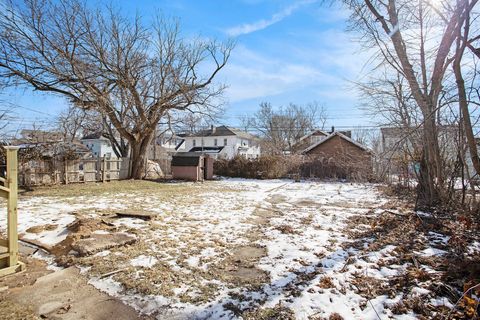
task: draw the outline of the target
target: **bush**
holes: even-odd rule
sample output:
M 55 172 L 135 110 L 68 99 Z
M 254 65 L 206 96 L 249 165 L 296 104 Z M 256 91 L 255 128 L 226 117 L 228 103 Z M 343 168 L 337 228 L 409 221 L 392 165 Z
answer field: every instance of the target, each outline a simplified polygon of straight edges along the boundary
M 313 158 L 297 155 L 281 156 L 283 155 L 265 155 L 255 159 L 247 159 L 242 156 L 237 156 L 230 160 L 222 159 L 216 160 L 214 164 L 214 171 L 216 175 L 231 177 L 269 179 L 275 179 L 289 177 L 298 177 L 338 179 L 358 180 L 362 181 L 371 179 L 371 169 L 363 164 L 361 165 L 352 165 L 352 163 L 341 165 L 334 161 L 326 161 L 325 159 Z
M 247 159 L 242 156 L 237 156 L 230 160 L 220 159 L 215 161 L 214 166 L 214 172 L 218 175 L 231 177 L 252 178 L 275 179 L 285 177 L 289 174 L 289 167 L 286 158 L 282 156 L 261 156 L 256 159 Z

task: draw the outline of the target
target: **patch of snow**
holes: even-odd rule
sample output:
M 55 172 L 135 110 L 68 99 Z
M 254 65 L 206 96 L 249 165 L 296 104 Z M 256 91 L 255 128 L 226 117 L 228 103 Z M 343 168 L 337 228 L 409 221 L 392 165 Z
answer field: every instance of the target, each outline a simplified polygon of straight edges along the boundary
M 427 257 L 435 256 L 439 256 L 443 255 L 447 253 L 447 251 L 431 247 L 427 248 L 422 251 L 418 253 L 419 252 L 415 252 L 422 256 Z
M 119 296 L 118 295 L 123 289 L 122 285 L 118 282 L 114 280 L 110 277 L 102 279 L 94 278 L 93 278 L 88 281 L 88 284 L 90 284 L 101 291 L 106 293 L 111 296 L 115 297 Z
M 141 255 L 129 261 L 132 266 L 139 267 L 152 268 L 158 261 L 155 257 L 149 256 Z
M 32 256 L 33 258 L 44 261 L 47 263 L 47 267 L 45 267 L 49 270 L 56 271 L 62 270 L 63 268 L 58 266 L 55 262 L 55 258 L 54 256 L 47 253 L 42 250 L 37 250 Z
M 111 233 L 105 230 L 96 230 L 92 232 L 94 233 L 92 234 L 96 234 L 103 235 L 109 234 Z
M 430 303 L 435 306 L 445 306 L 451 309 L 455 306 L 446 298 L 444 297 L 442 298 L 434 298 L 430 300 Z
M 99 252 L 95 254 L 94 253 L 94 257 L 105 257 L 109 255 L 110 255 L 111 251 L 110 250 L 107 250 Z

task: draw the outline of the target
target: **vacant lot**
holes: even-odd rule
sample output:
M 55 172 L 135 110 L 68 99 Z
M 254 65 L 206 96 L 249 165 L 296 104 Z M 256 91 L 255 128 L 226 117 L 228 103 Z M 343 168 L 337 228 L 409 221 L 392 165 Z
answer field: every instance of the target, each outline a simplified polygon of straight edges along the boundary
M 76 185 L 45 189 L 23 194 L 19 202 L 19 230 L 23 240 L 42 246 L 49 254 L 38 252 L 33 257 L 46 260 L 51 267 L 77 266 L 92 285 L 132 306 L 141 313 L 161 319 L 206 319 L 213 318 L 276 319 L 320 319 L 338 316 L 348 319 L 384 319 L 401 315 L 402 319 L 416 318 L 419 313 L 426 312 L 433 316 L 455 304 L 448 296 L 443 297 L 429 287 L 437 271 L 423 262 L 443 255 L 442 247 L 449 237 L 429 232 L 413 248 L 415 255 L 384 240 L 380 241 L 377 220 L 389 218 L 383 231 L 402 223 L 398 218 L 406 215 L 392 201 L 380 195 L 375 186 L 365 184 L 243 180 L 230 179 L 203 183 L 185 183 L 121 182 L 93 185 Z M 129 238 L 128 244 L 103 248 L 94 247 L 112 235 Z M 136 214 L 154 215 L 151 219 L 127 216 Z M 425 305 L 417 310 L 413 304 L 417 298 Z M 391 283 L 407 278 L 407 282 L 396 286 Z M 0 219 L 0 228 L 6 225 L 3 214 Z

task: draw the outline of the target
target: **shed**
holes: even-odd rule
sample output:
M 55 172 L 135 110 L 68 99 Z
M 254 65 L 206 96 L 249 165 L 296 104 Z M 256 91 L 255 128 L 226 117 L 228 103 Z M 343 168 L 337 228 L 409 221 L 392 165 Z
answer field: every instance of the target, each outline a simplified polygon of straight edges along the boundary
M 211 180 L 213 177 L 213 165 L 214 159 L 208 155 L 204 154 L 200 154 L 197 152 L 181 152 L 175 154 L 172 158 L 171 167 L 172 171 L 172 175 L 174 179 L 178 179 L 196 181 Z

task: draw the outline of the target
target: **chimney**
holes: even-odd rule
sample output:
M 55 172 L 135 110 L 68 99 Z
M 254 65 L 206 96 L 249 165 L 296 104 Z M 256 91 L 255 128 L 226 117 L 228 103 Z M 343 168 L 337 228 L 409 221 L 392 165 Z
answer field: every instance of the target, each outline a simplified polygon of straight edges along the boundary
M 334 133 L 335 131 L 334 125 L 333 127 L 332 125 L 331 132 L 329 133 Z
M 215 128 L 212 124 L 211 127 L 211 134 L 215 133 L 216 129 L 216 126 Z

